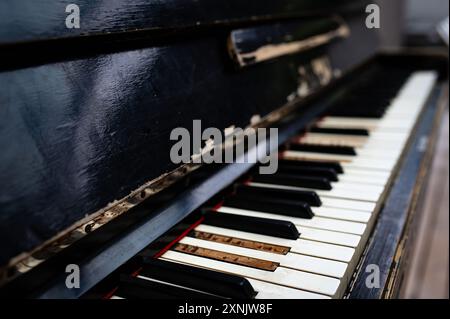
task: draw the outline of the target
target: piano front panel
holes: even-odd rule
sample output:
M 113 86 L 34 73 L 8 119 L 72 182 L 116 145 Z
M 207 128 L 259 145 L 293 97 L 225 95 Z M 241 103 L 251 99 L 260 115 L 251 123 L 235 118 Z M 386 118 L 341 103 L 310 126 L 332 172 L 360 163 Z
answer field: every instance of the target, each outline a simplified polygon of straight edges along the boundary
M 193 119 L 201 119 L 203 126 L 224 129 L 232 125 L 246 128 L 254 114 L 263 117 L 292 101 L 301 102 L 304 97 L 319 90 L 321 86 L 313 64 L 320 64 L 328 68 L 332 81 L 335 74 L 342 75 L 350 66 L 347 58 L 335 48 L 350 46 L 351 36 L 331 43 L 333 50 L 329 52 L 325 45 L 296 55 L 287 55 L 244 69 L 238 69 L 228 54 L 227 41 L 230 31 L 242 26 L 238 24 L 205 30 L 195 29 L 188 34 L 151 36 L 135 39 L 97 41 L 95 37 L 86 37 L 86 41 L 93 39 L 93 44 L 83 43 L 84 37 L 75 38 L 71 41 L 57 39 L 49 43 L 29 42 L 33 51 L 19 43 L 5 46 L 0 64 L 0 100 L 4 106 L 0 122 L 5 133 L 0 136 L 0 146 L 2 150 L 0 178 L 4 181 L 1 208 L 0 243 L 17 242 L 14 246 L 1 244 L 0 265 L 21 254 L 29 252 L 54 236 L 73 226 L 88 215 L 93 216 L 110 204 L 127 196 L 149 182 L 177 168 L 170 160 L 169 134 L 174 127 L 185 127 L 191 130 Z M 352 63 L 366 59 L 373 51 L 373 33 L 366 31 L 368 45 L 352 57 Z M 355 34 L 361 34 L 360 17 L 351 15 L 344 21 Z M 298 89 L 306 80 L 309 89 L 299 97 Z M 4 4 L 15 12 L 22 4 Z M 273 22 L 267 22 L 269 30 Z

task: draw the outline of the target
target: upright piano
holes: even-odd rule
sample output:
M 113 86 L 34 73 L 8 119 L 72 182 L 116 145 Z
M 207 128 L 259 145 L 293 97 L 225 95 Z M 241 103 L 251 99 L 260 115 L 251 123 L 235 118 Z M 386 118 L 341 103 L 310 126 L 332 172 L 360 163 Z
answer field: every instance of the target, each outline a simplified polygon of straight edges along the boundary
M 314 299 L 347 298 L 396 298 L 408 265 L 421 198 L 430 166 L 437 126 L 448 102 L 447 53 L 436 48 L 380 50 L 378 29 L 367 25 L 369 1 L 287 0 L 268 1 L 198 0 L 75 1 L 30 1 L 4 0 L 0 3 L 0 292 L 1 298 L 74 298 L 99 299 L 185 298 Z M 200 120 L 203 128 L 214 127 L 224 133 L 227 142 L 206 141 L 199 150 L 192 147 L 186 163 L 174 163 L 169 155 L 174 144 L 170 132 L 179 127 L 194 135 L 193 121 Z M 204 163 L 193 160 L 211 144 L 219 155 L 243 142 L 244 152 L 231 163 Z M 277 129 L 278 135 L 268 135 L 252 148 L 238 129 Z M 279 164 L 275 174 L 263 174 L 260 169 L 268 154 Z M 70 28 L 65 21 L 78 12 L 80 25 Z M 71 12 L 69 2 L 79 9 Z

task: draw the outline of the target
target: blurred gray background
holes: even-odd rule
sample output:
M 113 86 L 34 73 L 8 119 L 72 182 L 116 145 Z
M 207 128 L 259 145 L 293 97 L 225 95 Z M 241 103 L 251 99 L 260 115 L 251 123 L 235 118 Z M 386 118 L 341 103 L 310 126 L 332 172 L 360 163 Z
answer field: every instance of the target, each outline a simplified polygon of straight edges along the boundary
M 381 21 L 380 38 L 382 47 L 397 47 L 403 45 L 417 46 L 430 45 L 442 45 L 443 43 L 436 30 L 436 25 L 443 20 L 449 15 L 449 0 L 377 0 L 376 3 L 379 4 L 381 11 Z

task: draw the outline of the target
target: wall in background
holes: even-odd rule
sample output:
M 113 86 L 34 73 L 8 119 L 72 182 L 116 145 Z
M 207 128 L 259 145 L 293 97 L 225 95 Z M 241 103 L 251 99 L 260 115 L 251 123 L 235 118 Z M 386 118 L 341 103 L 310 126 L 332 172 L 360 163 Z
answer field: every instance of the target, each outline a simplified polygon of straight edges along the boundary
M 436 43 L 441 41 L 436 32 L 436 25 L 449 15 L 449 0 L 376 0 L 375 2 L 381 7 L 381 28 L 379 34 L 382 47 L 397 47 L 405 44 L 416 45 L 427 43 Z

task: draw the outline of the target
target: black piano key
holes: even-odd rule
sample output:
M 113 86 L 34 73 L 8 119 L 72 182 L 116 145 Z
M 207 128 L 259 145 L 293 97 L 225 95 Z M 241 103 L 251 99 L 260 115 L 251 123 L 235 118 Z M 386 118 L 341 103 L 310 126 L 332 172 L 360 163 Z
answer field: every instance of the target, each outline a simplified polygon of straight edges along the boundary
M 322 177 L 334 182 L 338 181 L 338 175 L 334 169 L 326 168 L 311 167 L 311 166 L 300 167 L 293 165 L 279 165 L 277 172 L 286 174 L 295 175 L 307 176 L 316 177 Z
M 312 177 L 294 176 L 287 174 L 279 173 L 268 175 L 259 174 L 261 175 L 253 175 L 251 181 L 257 183 L 263 183 L 280 185 L 296 187 L 305 188 L 309 188 L 323 190 L 331 190 L 332 188 L 330 181 L 328 179 L 320 177 Z
M 292 190 L 272 188 L 248 186 L 248 185 L 239 184 L 235 186 L 235 194 L 241 196 L 265 198 L 275 198 L 288 200 L 293 201 L 299 201 L 304 202 L 314 207 L 318 207 L 322 204 L 319 196 L 314 191 Z
M 310 207 L 307 203 L 296 201 L 291 201 L 282 199 L 263 197 L 256 197 L 241 195 L 235 195 L 224 200 L 223 206 L 225 206 L 268 213 L 309 219 L 315 216 L 314 215 Z
M 347 135 L 364 136 L 369 136 L 369 131 L 365 129 L 353 129 L 333 128 L 326 128 L 314 127 L 310 129 L 311 134 L 312 133 L 333 134 Z
M 119 286 L 115 294 L 120 297 L 127 299 L 216 299 L 220 297 L 197 291 L 189 289 L 152 281 L 123 274 L 120 278 Z
M 246 278 L 230 274 L 215 271 L 163 260 L 157 259 L 150 257 L 142 257 L 142 269 L 139 275 L 151 278 L 161 281 L 185 287 L 215 295 L 230 298 L 244 298 L 246 299 L 253 298 L 257 293 Z
M 290 150 L 295 151 L 299 151 L 319 153 L 333 154 L 346 155 L 356 156 L 357 154 L 354 148 L 349 146 L 334 146 L 328 145 L 308 144 L 291 144 L 289 147 Z
M 210 211 L 206 213 L 203 223 L 212 226 L 227 228 L 241 231 L 288 239 L 297 239 L 300 235 L 295 225 L 292 222 L 281 220 L 246 216 Z
M 291 165 L 299 167 L 310 167 L 327 168 L 332 169 L 336 171 L 336 173 L 341 174 L 344 172 L 342 165 L 338 162 L 323 162 L 319 161 L 297 160 L 293 160 L 279 159 L 278 163 L 279 167 L 283 165 Z

